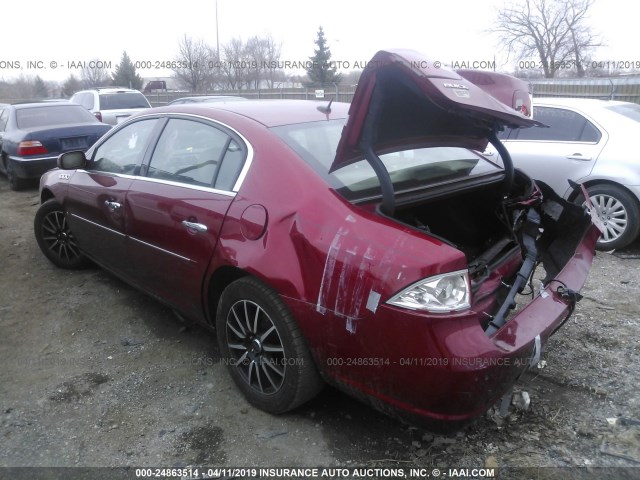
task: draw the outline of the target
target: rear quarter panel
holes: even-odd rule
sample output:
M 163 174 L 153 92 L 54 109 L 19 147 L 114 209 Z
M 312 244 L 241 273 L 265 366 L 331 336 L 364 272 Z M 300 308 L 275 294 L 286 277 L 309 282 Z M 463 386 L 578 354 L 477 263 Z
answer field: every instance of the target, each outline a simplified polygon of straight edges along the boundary
M 324 357 L 333 349 L 328 347 L 328 333 L 337 329 L 347 333 L 340 341 L 353 343 L 354 323 L 373 314 L 382 302 L 417 280 L 437 274 L 466 268 L 466 260 L 461 252 L 444 243 L 347 202 L 334 191 L 288 147 L 259 125 L 239 132 L 252 140 L 255 154 L 250 171 L 228 212 L 212 264 L 212 270 L 222 265 L 233 265 L 260 279 L 280 294 L 294 313 L 296 320 L 316 357 Z M 262 205 L 267 210 L 268 224 L 264 234 L 258 240 L 248 240 L 242 233 L 242 214 L 251 205 Z

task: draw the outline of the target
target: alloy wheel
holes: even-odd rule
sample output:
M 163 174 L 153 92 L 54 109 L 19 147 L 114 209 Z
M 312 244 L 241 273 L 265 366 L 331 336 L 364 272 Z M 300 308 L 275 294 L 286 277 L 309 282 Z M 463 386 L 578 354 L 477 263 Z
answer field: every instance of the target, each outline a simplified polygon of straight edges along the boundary
M 243 379 L 251 388 L 260 393 L 269 395 L 277 393 L 282 386 L 286 375 L 286 358 L 282 341 L 275 325 L 267 313 L 256 303 L 246 300 L 240 300 L 233 304 L 226 319 L 226 334 L 227 344 L 231 357 L 231 363 L 240 373 Z
M 617 240 L 623 234 L 627 227 L 628 221 L 628 214 L 622 202 L 616 198 L 605 194 L 596 194 L 590 197 L 596 213 L 602 222 L 605 228 L 600 242 L 604 244 Z
M 78 248 L 74 237 L 69 228 L 65 214 L 61 211 L 52 211 L 44 217 L 41 225 L 42 231 L 42 238 L 47 248 L 62 261 L 71 262 L 77 260 L 82 256 Z

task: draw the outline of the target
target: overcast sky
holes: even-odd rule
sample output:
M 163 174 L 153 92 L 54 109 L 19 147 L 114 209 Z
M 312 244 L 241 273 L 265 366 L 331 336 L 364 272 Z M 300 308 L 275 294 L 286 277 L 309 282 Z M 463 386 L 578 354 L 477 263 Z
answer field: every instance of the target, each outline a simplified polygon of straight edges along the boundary
M 346 0 L 323 0 L 316 2 L 285 0 L 217 0 L 220 46 L 235 36 L 245 40 L 252 36 L 271 34 L 282 46 L 281 60 L 304 62 L 312 55 L 318 26 L 323 26 L 332 54 L 332 59 L 350 65 L 368 60 L 377 50 L 391 48 L 412 48 L 444 63 L 468 61 L 492 61 L 496 54 L 498 70 L 513 70 L 513 64 L 504 64 L 497 39 L 486 31 L 493 23 L 497 9 L 505 3 L 501 0 L 474 1 L 466 0 L 432 2 L 416 0 L 393 0 L 385 2 Z M 109 62 L 114 69 L 125 49 L 133 61 L 159 62 L 175 59 L 180 39 L 186 34 L 196 39 L 202 39 L 216 47 L 216 0 L 142 1 L 111 0 L 104 2 L 69 0 L 3 0 L 0 57 L 0 78 L 8 80 L 22 74 L 39 75 L 46 80 L 63 80 L 73 73 L 79 76 L 81 72 L 68 63 L 97 58 Z M 608 45 L 596 52 L 593 59 L 601 61 L 640 61 L 640 29 L 627 1 L 619 0 L 597 0 L 589 16 L 590 23 Z M 170 75 L 166 69 L 138 70 L 142 77 Z M 27 61 L 40 62 L 41 70 L 26 70 Z

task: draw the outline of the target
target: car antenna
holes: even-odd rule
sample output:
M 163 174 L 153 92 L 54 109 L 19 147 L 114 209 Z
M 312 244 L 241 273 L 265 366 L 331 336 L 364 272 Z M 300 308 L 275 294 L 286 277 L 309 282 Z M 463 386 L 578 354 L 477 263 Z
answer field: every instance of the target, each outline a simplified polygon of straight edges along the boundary
M 318 106 L 317 109 L 321 112 L 327 114 L 331 113 L 331 105 L 333 101 L 333 96 L 330 100 L 328 105 L 326 106 Z

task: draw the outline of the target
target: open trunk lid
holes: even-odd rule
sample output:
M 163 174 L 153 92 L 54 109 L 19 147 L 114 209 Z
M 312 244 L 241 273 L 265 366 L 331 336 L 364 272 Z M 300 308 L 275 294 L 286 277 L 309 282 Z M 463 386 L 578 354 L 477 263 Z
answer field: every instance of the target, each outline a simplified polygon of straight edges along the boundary
M 507 126 L 514 128 L 535 126 L 539 123 L 507 106 L 470 81 L 447 68 L 437 67 L 426 57 L 419 53 L 408 50 L 392 50 L 377 52 L 367 66 L 361 77 L 349 110 L 349 117 L 341 137 L 330 172 L 368 156 L 366 151 L 371 149 L 379 154 L 402 149 L 435 146 L 457 146 L 483 151 L 487 145 L 491 134 Z

